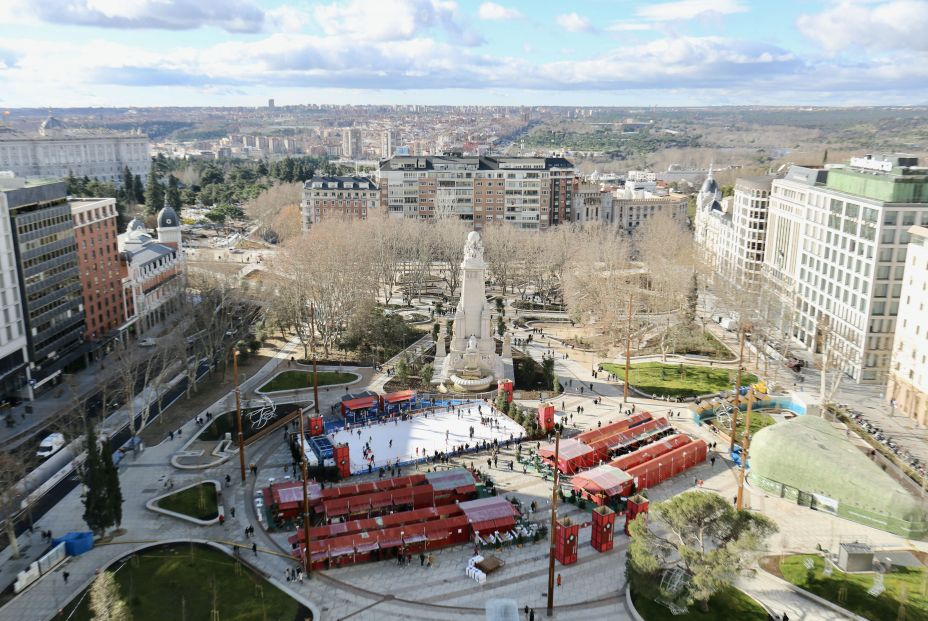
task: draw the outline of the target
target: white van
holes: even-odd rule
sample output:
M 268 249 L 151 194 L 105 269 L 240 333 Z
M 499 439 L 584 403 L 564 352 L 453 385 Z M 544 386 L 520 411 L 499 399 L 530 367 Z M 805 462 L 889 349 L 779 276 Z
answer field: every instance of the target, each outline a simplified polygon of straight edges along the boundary
M 36 454 L 37 457 L 44 459 L 49 457 L 61 450 L 65 445 L 65 438 L 63 434 L 55 432 L 43 439 Z

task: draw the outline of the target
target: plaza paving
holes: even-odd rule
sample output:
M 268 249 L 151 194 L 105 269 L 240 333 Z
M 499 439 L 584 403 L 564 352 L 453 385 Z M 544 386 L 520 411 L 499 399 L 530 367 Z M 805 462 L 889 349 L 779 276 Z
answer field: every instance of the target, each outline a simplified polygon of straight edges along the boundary
M 274 434 L 246 450 L 247 461 L 258 465 L 258 475 L 240 483 L 237 458 L 216 468 L 199 471 L 180 471 L 168 465 L 171 455 L 182 448 L 183 440 L 167 440 L 125 460 L 119 469 L 124 497 L 124 535 L 62 565 L 0 610 L 0 618 L 50 620 L 61 606 L 91 582 L 96 572 L 116 559 L 149 542 L 198 539 L 243 546 L 242 557 L 286 591 L 308 603 L 324 619 L 485 619 L 484 602 L 492 598 L 513 599 L 520 610 L 525 606 L 535 607 L 537 619 L 543 615 L 547 577 L 547 541 L 501 550 L 499 555 L 507 564 L 480 586 L 465 576 L 464 569 L 472 547 L 458 546 L 434 552 L 434 567 L 402 567 L 387 561 L 319 572 L 302 584 L 285 582 L 285 570 L 296 565 L 287 555 L 287 533 L 267 534 L 260 526 L 254 539 L 244 538 L 245 526 L 258 523 L 254 503 L 257 488 L 290 475 L 290 456 L 281 434 Z M 563 584 L 555 593 L 556 619 L 630 619 L 622 591 L 626 537 L 619 535 L 613 551 L 600 555 L 589 546 L 590 528 L 581 529 L 579 563 L 568 567 L 557 565 Z M 747 505 L 776 519 L 781 531 L 770 540 L 771 551 L 810 551 L 818 544 L 831 549 L 841 541 L 856 539 L 878 545 L 928 549 L 924 542 L 909 542 L 889 534 L 807 509 L 747 488 Z M 226 524 L 200 527 L 144 509 L 145 502 L 162 492 L 168 477 L 178 486 L 206 478 L 222 479 L 231 474 L 232 486 L 223 490 Z M 561 378 L 586 387 L 584 396 L 571 391 L 556 401 L 575 414 L 571 425 L 583 429 L 617 418 L 622 405 L 621 386 L 592 377 L 589 363 L 576 360 L 571 349 L 571 359 L 558 358 L 555 367 Z M 755 577 L 745 576 L 738 585 L 778 614 L 787 611 L 791 619 L 832 620 L 842 616 L 800 597 L 760 571 Z M 550 483 L 531 473 L 507 469 L 506 462 L 515 459 L 513 448 L 500 451 L 498 468 L 488 469 L 503 494 L 539 504 L 531 519 L 546 523 L 550 516 Z M 705 480 L 705 488 L 733 498 L 738 474 L 722 454 L 713 468 L 708 462 L 649 491 L 654 502 L 693 487 L 694 478 Z M 38 529 L 51 529 L 55 534 L 84 529 L 79 490 L 75 490 L 36 524 L 36 534 L 22 538 L 30 558 L 41 552 Z M 632 398 L 637 407 L 661 414 L 682 409 L 674 404 Z M 672 422 L 688 434 L 714 440 L 707 428 L 697 428 L 687 417 L 672 417 Z M 248 381 L 256 383 L 273 374 L 289 354 L 285 351 Z M 486 452 L 455 461 L 487 471 Z M 537 360 L 550 348 L 560 352 L 558 344 L 535 343 L 526 349 Z M 320 404 L 324 409 L 338 400 L 339 392 L 320 392 Z M 9 562 L 9 548 L 0 555 L 5 573 L 29 561 Z M 588 518 L 571 504 L 558 510 L 582 522 Z M 193 421 L 184 427 L 185 438 L 195 429 Z M 601 405 L 592 405 L 594 395 L 604 398 Z M 65 570 L 71 575 L 67 586 L 61 577 Z M 260 548 L 257 556 L 250 551 L 253 541 Z M 384 377 L 373 377 L 373 384 L 382 384 Z M 191 421 L 199 412 L 188 412 Z M 237 517 L 229 517 L 234 505 Z M 576 415 L 578 404 L 585 410 Z

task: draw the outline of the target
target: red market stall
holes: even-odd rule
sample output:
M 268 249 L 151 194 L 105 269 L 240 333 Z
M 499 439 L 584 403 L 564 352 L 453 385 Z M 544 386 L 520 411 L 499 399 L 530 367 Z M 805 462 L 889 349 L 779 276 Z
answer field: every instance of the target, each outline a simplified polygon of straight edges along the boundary
M 609 463 L 609 465 L 626 471 L 632 468 L 675 449 L 690 443 L 691 439 L 687 436 L 683 434 L 676 434 L 654 442 L 632 452 L 621 456 Z
M 412 390 L 405 390 L 386 394 L 380 397 L 380 406 L 383 413 L 389 415 L 409 410 L 415 407 L 416 401 L 416 392 Z
M 285 520 L 292 519 L 302 514 L 303 494 L 303 484 L 299 481 L 291 481 L 289 482 L 272 484 L 265 492 L 265 504 L 277 507 L 278 516 Z M 310 506 L 315 506 L 320 502 L 322 495 L 320 484 L 310 481 L 307 485 Z
M 347 422 L 354 424 L 379 417 L 379 398 L 375 395 L 367 395 L 341 402 L 341 413 Z
M 704 440 L 699 439 L 642 464 L 628 470 L 627 474 L 631 476 L 638 490 L 654 486 L 669 478 L 686 470 L 704 461 L 707 454 L 707 446 Z
M 605 459 L 615 452 L 649 443 L 659 436 L 668 433 L 672 428 L 665 418 L 650 420 L 627 430 L 589 444 L 595 450 L 599 459 Z
M 571 480 L 572 486 L 580 492 L 581 496 L 590 500 L 597 505 L 603 505 L 611 499 L 627 494 L 631 486 L 632 477 L 621 470 L 608 465 L 603 465 L 580 473 L 574 476 Z
M 497 532 L 504 533 L 510 531 L 515 525 L 518 513 L 511 503 L 503 497 L 495 496 L 459 503 L 459 506 L 464 513 L 470 526 L 474 532 L 485 536 Z
M 603 427 L 589 430 L 578 435 L 576 438 L 583 443 L 590 444 L 603 439 L 613 437 L 619 433 L 639 425 L 652 419 L 652 415 L 648 412 L 641 412 L 608 424 Z
M 556 466 L 560 472 L 571 474 L 595 464 L 596 460 L 596 455 L 593 449 L 576 439 L 570 438 L 560 440 L 558 459 Z M 548 464 L 554 466 L 555 443 L 544 443 L 538 450 L 539 457 Z

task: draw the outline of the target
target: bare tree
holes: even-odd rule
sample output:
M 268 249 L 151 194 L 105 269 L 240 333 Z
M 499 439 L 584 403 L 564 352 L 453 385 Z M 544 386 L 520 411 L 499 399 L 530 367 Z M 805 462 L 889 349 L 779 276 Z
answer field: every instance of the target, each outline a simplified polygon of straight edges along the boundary
M 520 255 L 522 248 L 521 243 L 524 236 L 518 228 L 501 223 L 488 224 L 484 229 L 482 236 L 485 248 L 485 255 L 490 272 L 493 276 L 496 283 L 501 289 L 504 297 L 511 282 L 516 263 L 523 259 Z
M 231 278 L 221 275 L 198 272 L 188 277 L 188 292 L 183 330 L 193 359 L 192 364 L 184 365 L 188 380 L 187 395 L 188 399 L 197 389 L 197 370 L 201 359 L 206 358 L 212 366 L 222 364 L 222 373 L 225 378 L 227 363 L 235 344 L 230 333 L 234 333 L 237 324 L 248 311 L 248 305 L 243 291 L 237 288 L 237 283 Z
M 2 529 L 8 540 L 14 559 L 20 558 L 20 552 L 19 543 L 15 533 L 15 521 L 21 510 L 21 505 L 23 490 L 20 486 L 21 480 L 29 471 L 28 463 L 32 460 L 21 451 L 17 452 L 5 451 L 0 453 L 0 521 L 2 521 Z
M 445 284 L 449 297 L 454 298 L 459 287 L 461 274 L 460 266 L 464 258 L 463 250 L 468 233 L 473 229 L 455 216 L 438 220 L 428 227 L 426 237 L 429 246 L 432 250 L 430 263 L 434 263 L 437 267 L 439 275 Z

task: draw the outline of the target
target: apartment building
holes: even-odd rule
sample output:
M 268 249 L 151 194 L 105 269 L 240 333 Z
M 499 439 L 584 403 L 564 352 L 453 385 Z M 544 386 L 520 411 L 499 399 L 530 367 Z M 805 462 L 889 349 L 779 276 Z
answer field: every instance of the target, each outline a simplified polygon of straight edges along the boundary
M 917 422 L 921 426 L 928 425 L 928 226 L 913 226 L 907 230 L 909 237 L 897 319 L 891 366 L 886 396 L 894 408 Z
M 388 129 L 383 131 L 381 139 L 381 158 L 384 159 L 389 158 L 394 156 L 396 150 L 399 145 L 399 134 L 396 130 Z
M 571 222 L 574 218 L 572 201 L 574 167 L 564 158 L 463 156 L 458 153 L 439 156 L 398 156 L 382 161 L 376 175 L 383 211 L 393 217 L 427 219 L 453 217 L 472 222 L 475 230 L 482 230 L 485 223 L 503 222 L 527 229 L 542 229 L 561 222 Z
M 347 128 L 342 131 L 342 139 L 341 156 L 352 160 L 359 158 L 362 152 L 361 134 L 361 130 L 357 128 Z
M 64 181 L 39 181 L 24 182 L 20 187 L 4 191 L 11 229 L 14 253 L 28 344 L 29 374 L 36 388 L 54 382 L 64 368 L 84 354 L 84 311 L 74 227 Z
M 29 383 L 27 330 L 24 317 L 11 220 L 6 191 L 24 187 L 25 183 L 23 179 L 14 178 L 9 172 L 0 176 L 0 397 L 5 401 L 8 397 L 16 395 Z
M 21 177 L 47 177 L 66 178 L 70 172 L 77 177 L 87 177 L 113 183 L 117 187 L 121 187 L 123 170 L 127 165 L 132 173 L 145 179 L 149 173 L 151 165 L 148 137 L 142 134 L 109 132 L 98 130 L 70 129 L 63 123 L 51 117 L 43 122 L 37 133 L 20 132 L 6 128 L 0 128 L 0 171 L 11 171 Z
M 123 305 L 126 310 L 126 321 L 136 325 L 136 334 L 145 334 L 180 310 L 184 287 L 184 264 L 182 252 L 180 222 L 173 209 L 166 207 L 158 214 L 157 240 L 153 237 L 137 217 L 129 223 L 126 232 L 118 236 L 118 243 L 123 263 Z
M 928 169 L 919 165 L 917 158 L 905 155 L 888 156 L 852 158 L 849 164 L 819 170 L 792 166 L 784 179 L 773 180 L 770 198 L 764 266 L 783 302 L 784 315 L 794 337 L 820 354 L 826 348 L 846 375 L 858 383 L 887 383 L 902 291 L 911 226 L 928 224 Z
M 306 181 L 303 189 L 301 206 L 303 230 L 309 230 L 312 225 L 330 219 L 366 219 L 378 209 L 380 198 L 377 185 L 370 179 L 363 177 L 316 176 Z
M 123 276 L 117 237 L 117 225 L 118 217 L 114 198 L 71 199 L 70 205 L 73 222 L 85 317 L 84 339 L 89 342 L 100 341 L 114 334 L 126 322 L 126 316 L 123 295 Z
M 634 232 L 636 228 L 646 222 L 648 218 L 652 218 L 660 214 L 664 214 L 679 222 L 681 227 L 686 226 L 688 198 L 680 195 L 670 195 L 665 197 L 653 196 L 648 196 L 633 198 L 626 198 L 620 193 L 612 198 L 612 217 L 617 226 L 630 234 Z

